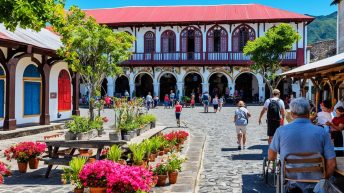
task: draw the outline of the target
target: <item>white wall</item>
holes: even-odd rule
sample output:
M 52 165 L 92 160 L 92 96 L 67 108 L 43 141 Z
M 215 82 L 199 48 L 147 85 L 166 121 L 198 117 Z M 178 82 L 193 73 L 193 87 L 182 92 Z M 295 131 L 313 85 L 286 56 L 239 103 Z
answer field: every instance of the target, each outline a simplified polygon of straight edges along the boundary
M 51 98 L 49 98 L 49 108 L 50 120 L 53 121 L 65 119 L 70 118 L 72 115 L 72 105 L 71 108 L 69 111 L 65 111 L 59 112 L 58 110 L 58 77 L 61 70 L 66 70 L 69 74 L 68 67 L 68 66 L 66 62 L 58 62 L 52 66 L 50 74 L 49 87 L 49 93 L 57 93 L 57 97 L 53 99 Z M 72 81 L 70 85 L 71 87 L 71 97 L 72 99 L 73 92 Z M 57 115 L 59 113 L 61 114 L 61 117 L 59 119 Z M 72 80 L 71 78 L 70 76 L 70 80 Z

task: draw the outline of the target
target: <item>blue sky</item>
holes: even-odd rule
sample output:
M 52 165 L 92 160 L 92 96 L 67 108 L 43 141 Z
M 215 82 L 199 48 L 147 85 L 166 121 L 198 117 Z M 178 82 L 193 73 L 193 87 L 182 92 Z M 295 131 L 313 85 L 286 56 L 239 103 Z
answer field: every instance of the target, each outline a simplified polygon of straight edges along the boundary
M 337 10 L 337 6 L 330 6 L 331 0 L 67 0 L 67 7 L 72 5 L 76 5 L 83 9 L 106 8 L 120 7 L 129 6 L 149 6 L 172 5 L 203 5 L 226 4 L 240 4 L 255 3 L 267 5 L 277 8 L 304 14 L 316 15 L 326 15 L 331 13 Z

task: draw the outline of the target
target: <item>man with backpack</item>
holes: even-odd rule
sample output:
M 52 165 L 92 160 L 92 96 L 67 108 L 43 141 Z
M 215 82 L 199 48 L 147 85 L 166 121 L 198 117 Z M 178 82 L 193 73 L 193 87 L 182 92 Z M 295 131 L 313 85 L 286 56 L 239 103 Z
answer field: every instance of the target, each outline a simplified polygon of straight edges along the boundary
M 209 96 L 208 92 L 206 92 L 202 95 L 202 99 L 204 107 L 204 112 L 208 113 L 209 102 L 211 101 L 211 97 Z
M 275 133 L 278 127 L 282 126 L 285 115 L 285 108 L 283 100 L 280 99 L 280 92 L 278 89 L 274 89 L 272 93 L 274 98 L 270 98 L 265 101 L 264 106 L 260 114 L 259 120 L 259 124 L 261 124 L 261 119 L 265 112 L 267 112 L 267 124 L 268 128 L 267 132 L 268 138 L 269 136 L 268 143 L 270 144 Z

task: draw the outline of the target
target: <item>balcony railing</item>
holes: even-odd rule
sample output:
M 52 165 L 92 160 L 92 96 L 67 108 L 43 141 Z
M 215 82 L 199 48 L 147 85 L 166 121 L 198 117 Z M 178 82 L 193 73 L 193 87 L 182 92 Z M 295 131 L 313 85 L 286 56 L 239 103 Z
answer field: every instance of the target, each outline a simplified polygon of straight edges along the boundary
M 128 63 L 166 63 L 170 62 L 175 63 L 185 63 L 189 62 L 206 63 L 232 63 L 230 62 L 237 63 L 250 63 L 250 57 L 245 55 L 241 52 L 232 52 L 214 53 L 206 52 L 194 53 L 196 52 L 184 53 L 179 52 L 173 53 L 159 53 L 155 52 L 153 53 L 136 53 L 132 54 L 128 61 L 125 62 Z M 283 61 L 291 63 L 296 63 L 297 57 L 296 51 L 291 51 L 280 57 Z

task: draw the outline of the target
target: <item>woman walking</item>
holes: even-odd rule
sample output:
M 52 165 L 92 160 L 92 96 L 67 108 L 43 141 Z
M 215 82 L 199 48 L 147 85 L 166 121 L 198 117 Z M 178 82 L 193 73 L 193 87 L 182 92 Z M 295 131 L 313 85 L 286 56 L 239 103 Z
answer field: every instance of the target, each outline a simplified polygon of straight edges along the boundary
M 244 150 L 245 149 L 246 137 L 246 133 L 248 121 L 248 118 L 252 116 L 251 115 L 245 107 L 245 103 L 243 101 L 239 101 L 238 103 L 238 107 L 235 111 L 234 121 L 236 128 L 237 136 L 238 150 L 239 150 L 243 149 L 241 148 L 242 146 Z M 242 144 L 241 142 L 242 139 Z
M 180 127 L 180 118 L 182 110 L 182 105 L 180 105 L 179 101 L 177 101 L 175 107 L 175 113 L 177 122 L 177 126 Z
M 215 114 L 216 113 L 218 109 L 219 105 L 219 100 L 217 95 L 216 94 L 212 102 L 213 104 Z

